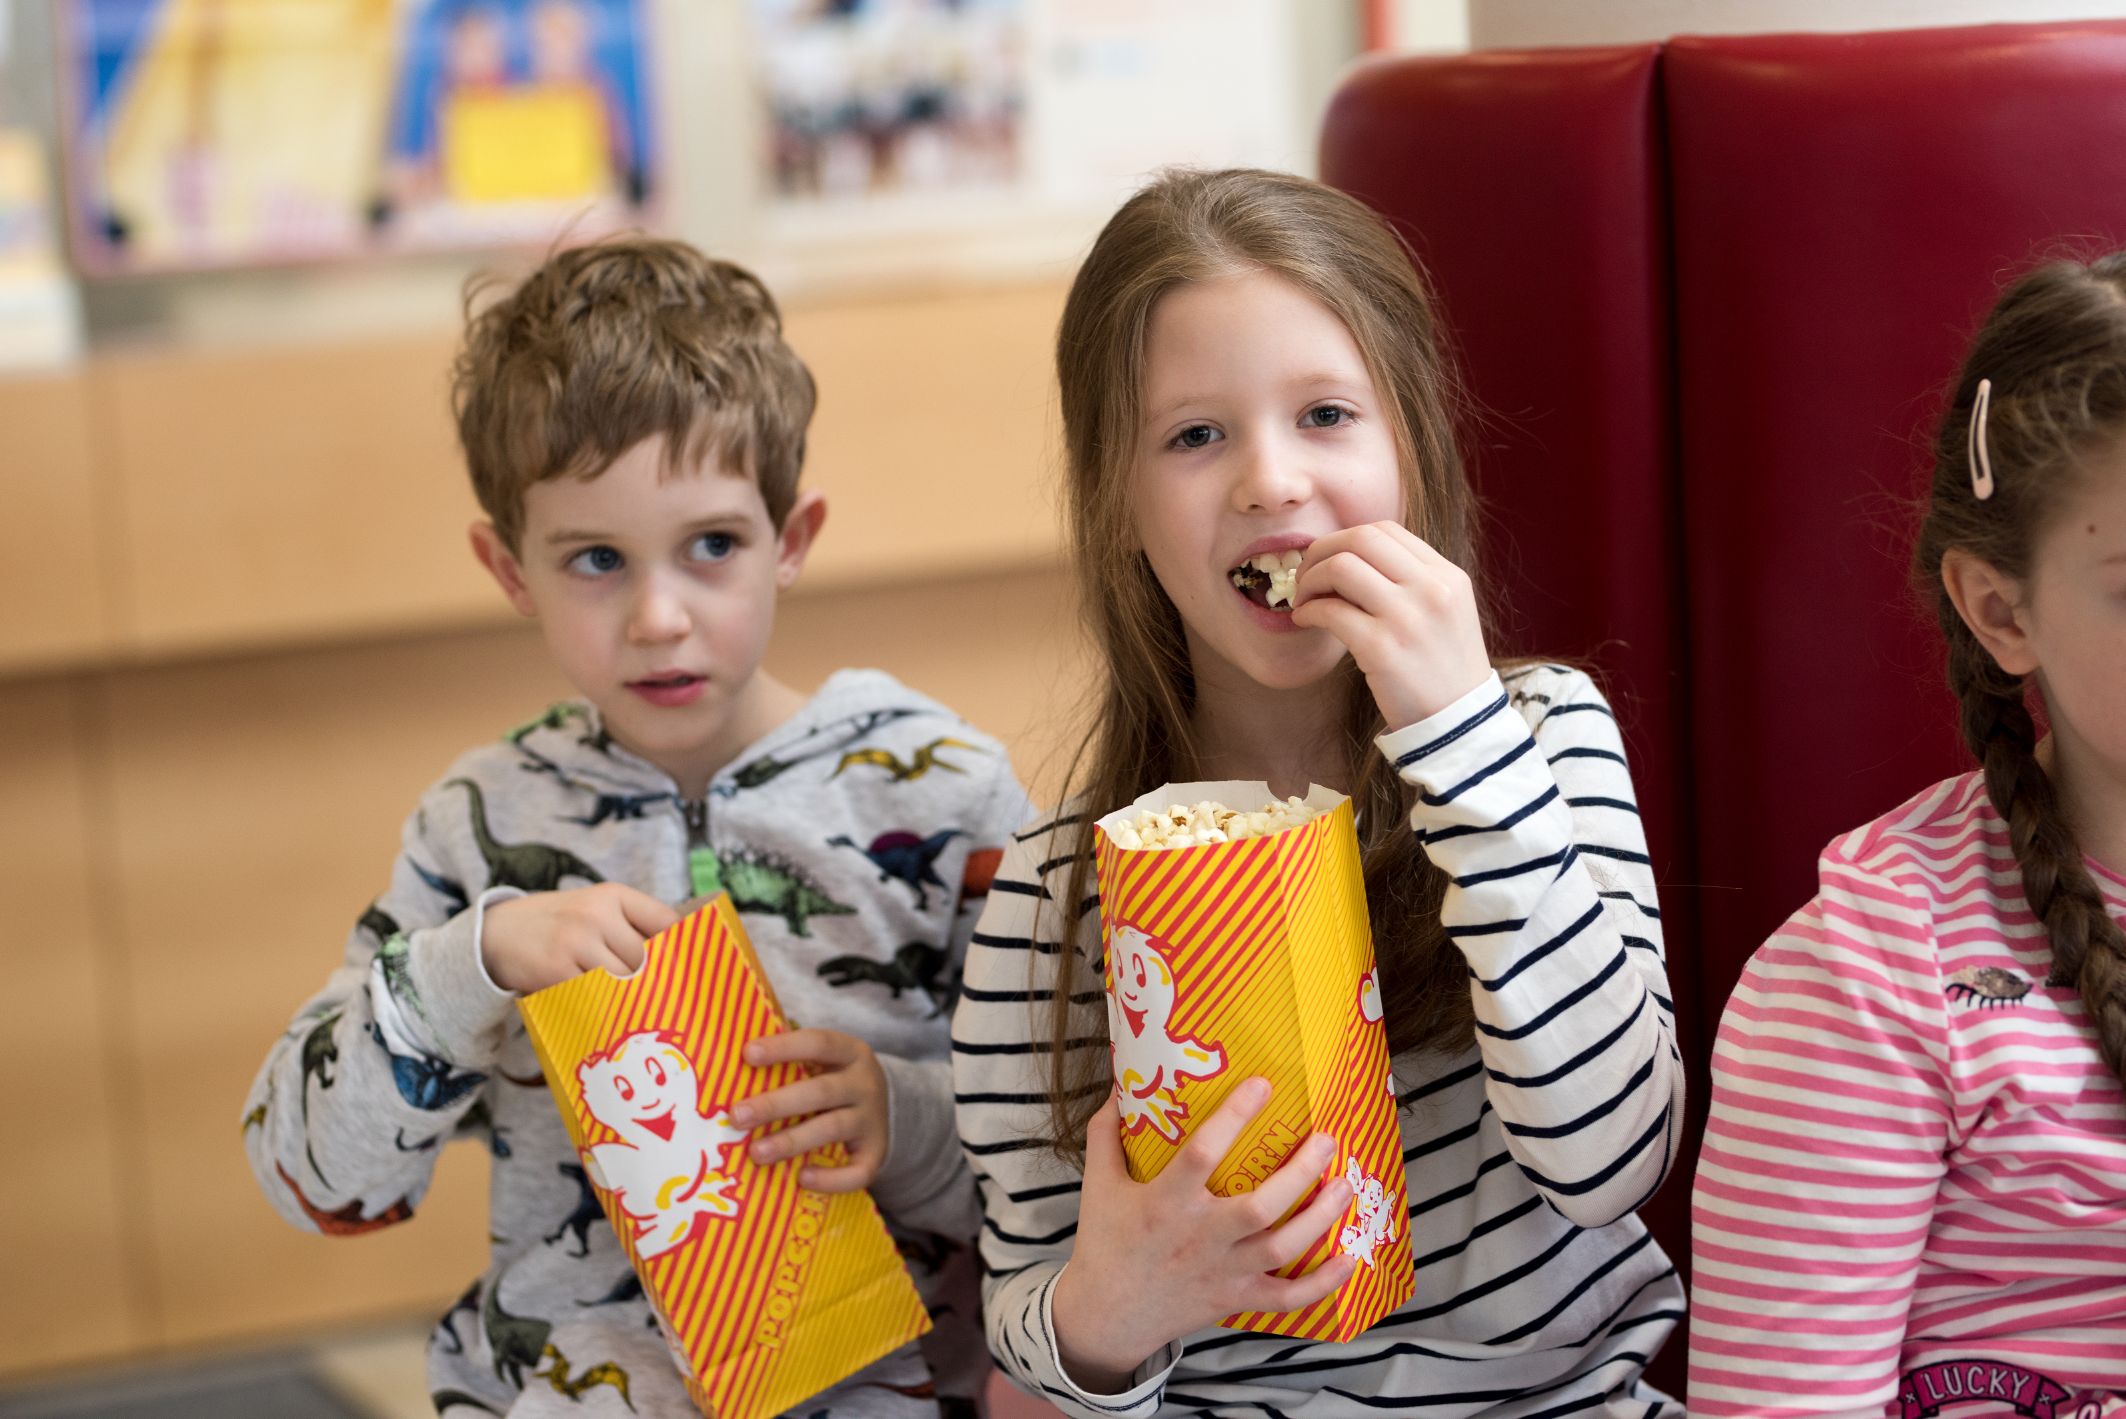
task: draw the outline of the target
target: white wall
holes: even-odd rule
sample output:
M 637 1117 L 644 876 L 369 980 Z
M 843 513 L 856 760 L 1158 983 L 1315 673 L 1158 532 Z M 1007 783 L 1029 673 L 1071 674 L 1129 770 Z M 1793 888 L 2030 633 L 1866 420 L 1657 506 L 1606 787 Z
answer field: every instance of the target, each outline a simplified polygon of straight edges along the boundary
M 1853 31 L 2089 18 L 2126 18 L 2126 0 L 1469 0 L 1470 41 L 1476 47 L 1526 47 L 1641 42 L 1683 34 L 1727 34 L 1808 31 Z

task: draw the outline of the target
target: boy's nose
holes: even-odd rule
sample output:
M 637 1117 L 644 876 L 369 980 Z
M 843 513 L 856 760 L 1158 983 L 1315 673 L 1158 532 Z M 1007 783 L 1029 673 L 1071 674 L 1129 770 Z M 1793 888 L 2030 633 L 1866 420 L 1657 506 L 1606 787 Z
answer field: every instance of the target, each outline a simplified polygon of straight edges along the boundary
M 632 605 L 627 630 L 630 641 L 639 644 L 651 644 L 683 638 L 690 629 L 690 619 L 681 598 L 653 578 L 646 582 Z

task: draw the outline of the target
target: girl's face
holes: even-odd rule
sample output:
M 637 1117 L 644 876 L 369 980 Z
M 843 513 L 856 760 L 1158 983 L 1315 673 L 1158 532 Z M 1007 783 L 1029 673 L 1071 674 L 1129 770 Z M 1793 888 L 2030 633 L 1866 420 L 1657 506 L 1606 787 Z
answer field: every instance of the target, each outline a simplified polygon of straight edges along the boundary
M 1325 632 L 1294 627 L 1286 608 L 1269 608 L 1236 587 L 1231 574 L 1259 553 L 1302 549 L 1329 532 L 1381 520 L 1403 520 L 1405 510 L 1396 448 L 1386 409 L 1349 330 L 1332 312 L 1279 274 L 1251 271 L 1183 285 L 1160 297 L 1147 326 L 1145 380 L 1133 486 L 1135 529 L 1154 574 L 1179 611 L 1199 684 L 1229 669 L 1266 688 L 1290 689 L 1318 682 L 1341 661 L 1345 648 Z
M 2126 440 L 2089 464 L 2037 541 L 2019 615 L 2029 667 L 2038 673 L 2056 736 L 2092 770 L 2113 785 L 2126 787 L 2126 630 Z

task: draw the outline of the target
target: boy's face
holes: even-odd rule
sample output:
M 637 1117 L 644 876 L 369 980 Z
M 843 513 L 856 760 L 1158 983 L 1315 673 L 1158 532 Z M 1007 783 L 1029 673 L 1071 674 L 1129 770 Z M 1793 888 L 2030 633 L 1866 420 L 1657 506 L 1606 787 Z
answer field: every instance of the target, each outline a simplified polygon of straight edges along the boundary
M 594 704 L 615 741 L 671 775 L 690 796 L 700 794 L 712 773 L 773 724 L 767 701 L 776 688 L 757 673 L 770 636 L 777 595 L 794 581 L 826 512 L 818 494 L 803 494 L 778 532 L 752 477 L 718 467 L 713 459 L 666 475 L 663 438 L 651 438 L 631 448 L 594 479 L 559 478 L 535 484 L 526 494 L 520 550 L 512 554 L 484 521 L 471 529 L 476 553 L 521 613 L 538 618 L 550 653 L 577 691 Z

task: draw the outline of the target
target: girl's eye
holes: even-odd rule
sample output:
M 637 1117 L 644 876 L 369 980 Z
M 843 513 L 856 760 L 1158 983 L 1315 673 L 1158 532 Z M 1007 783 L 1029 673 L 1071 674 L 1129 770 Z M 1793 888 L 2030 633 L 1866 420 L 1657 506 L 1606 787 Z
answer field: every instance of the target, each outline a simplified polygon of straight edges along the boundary
M 1349 421 L 1352 416 L 1349 410 L 1334 405 L 1322 405 L 1309 410 L 1304 417 L 1307 423 L 1313 427 L 1323 428 L 1334 427 Z
M 1222 438 L 1221 434 L 1209 425 L 1198 424 L 1186 427 L 1177 434 L 1172 441 L 1172 446 L 1187 449 L 1201 449 Z
M 690 551 L 696 560 L 714 562 L 728 558 L 736 549 L 735 537 L 726 532 L 707 532 L 695 538 Z
M 584 575 L 601 576 L 619 569 L 624 560 L 618 551 L 607 545 L 598 545 L 584 549 L 570 558 L 567 564 L 568 569 Z

